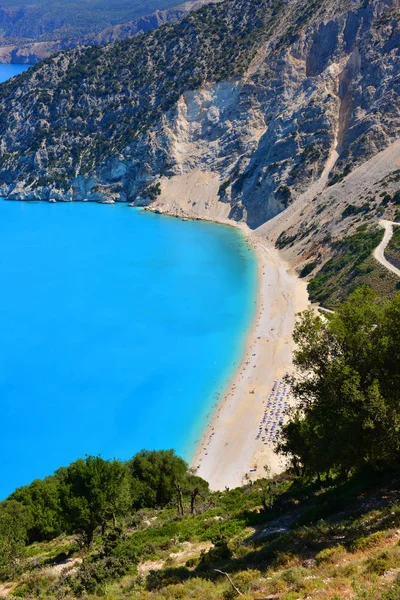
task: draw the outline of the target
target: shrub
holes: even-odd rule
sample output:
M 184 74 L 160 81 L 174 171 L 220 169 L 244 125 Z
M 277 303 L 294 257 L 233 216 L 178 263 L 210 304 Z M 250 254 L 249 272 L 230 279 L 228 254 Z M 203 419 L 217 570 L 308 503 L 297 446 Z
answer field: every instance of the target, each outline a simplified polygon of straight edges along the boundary
M 70 579 L 70 584 L 74 592 L 79 596 L 86 593 L 103 595 L 105 587 L 107 582 L 120 578 L 130 570 L 131 565 L 127 561 L 117 557 L 107 557 L 99 560 L 87 560 L 83 562 L 79 569 L 77 576 Z
M 306 573 L 304 568 L 291 568 L 281 573 L 281 578 L 287 583 L 291 585 L 296 586 L 300 584 L 303 580 Z
M 317 264 L 316 260 L 305 265 L 300 272 L 299 277 L 302 278 L 306 277 L 308 275 L 316 268 Z
M 280 199 L 286 208 L 288 206 L 292 196 L 290 188 L 286 185 L 283 185 L 279 187 L 277 191 L 277 195 L 278 199 Z
M 381 540 L 385 538 L 387 532 L 383 531 L 378 531 L 368 536 L 359 538 L 351 543 L 350 548 L 350 552 L 355 552 L 364 551 L 375 547 L 379 544 Z
M 346 552 L 345 548 L 341 545 L 338 546 L 327 548 L 319 552 L 315 557 L 317 564 L 328 563 L 334 563 L 342 558 Z
M 294 554 L 290 552 L 277 552 L 274 559 L 273 563 L 273 567 L 276 568 L 288 567 L 290 565 L 299 564 L 299 557 Z
M 158 182 L 154 184 L 149 186 L 145 189 L 145 193 L 148 198 L 149 198 L 151 202 L 154 202 L 156 199 L 161 193 L 161 186 L 160 182 Z
M 379 554 L 371 557 L 367 559 L 366 564 L 366 573 L 374 573 L 381 576 L 393 566 L 393 559 L 391 555 L 388 551 L 384 551 Z
M 231 183 L 231 179 L 229 178 L 228 177 L 219 187 L 218 191 L 218 195 L 221 199 L 222 198 L 225 196 L 227 188 L 228 188 Z
M 252 587 L 253 582 L 257 579 L 261 577 L 260 571 L 251 569 L 248 569 L 237 574 L 233 577 L 233 581 L 236 587 L 243 593 L 249 592 Z

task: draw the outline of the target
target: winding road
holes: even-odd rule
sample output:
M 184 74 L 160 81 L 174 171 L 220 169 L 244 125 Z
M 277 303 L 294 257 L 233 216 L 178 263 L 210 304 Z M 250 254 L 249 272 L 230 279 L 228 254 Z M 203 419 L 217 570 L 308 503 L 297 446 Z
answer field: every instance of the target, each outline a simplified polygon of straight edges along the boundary
M 393 226 L 400 226 L 400 223 L 396 223 L 391 221 L 385 220 L 379 221 L 379 225 L 385 229 L 384 237 L 381 242 L 374 251 L 373 255 L 376 260 L 386 268 L 395 274 L 400 278 L 400 269 L 397 268 L 386 259 L 384 255 L 385 250 L 393 234 Z

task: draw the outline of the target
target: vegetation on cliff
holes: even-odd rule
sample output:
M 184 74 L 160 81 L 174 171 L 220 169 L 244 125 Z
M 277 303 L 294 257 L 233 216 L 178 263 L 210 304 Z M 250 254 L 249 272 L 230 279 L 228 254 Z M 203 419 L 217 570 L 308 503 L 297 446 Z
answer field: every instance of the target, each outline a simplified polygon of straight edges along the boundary
M 393 235 L 386 249 L 385 253 L 387 258 L 392 264 L 398 268 L 400 268 L 400 226 L 394 228 Z M 400 197 L 400 190 L 399 192 L 399 199 Z
M 381 241 L 383 237 L 383 230 L 375 226 L 369 227 L 361 224 L 354 234 L 331 243 L 333 256 L 323 265 L 316 276 L 311 279 L 308 285 L 308 292 L 311 301 L 320 303 L 329 308 L 335 307 L 353 291 L 362 284 L 368 284 L 378 292 L 384 283 L 382 279 L 391 278 L 389 274 L 382 278 L 377 275 L 377 270 L 382 271 L 372 257 L 372 253 Z M 393 279 L 391 291 L 395 290 L 396 278 Z
M 133 152 L 139 136 L 163 117 L 185 91 L 199 87 L 208 81 L 217 81 L 240 76 L 248 65 L 263 35 L 277 22 L 283 4 L 246 0 L 246 2 L 228 2 L 207 6 L 191 14 L 178 24 L 164 27 L 146 35 L 102 47 L 91 47 L 66 51 L 44 61 L 29 71 L 0 87 L 0 132 L 7 150 L 3 152 L 0 161 L 2 180 L 10 183 L 22 179 L 29 183 L 35 180 L 34 163 L 39 159 L 42 174 L 37 182 L 39 186 L 55 184 L 61 188 L 69 186 L 72 179 L 80 174 L 86 174 L 105 159 L 117 155 L 129 145 L 133 145 L 127 152 Z M 21 130 L 20 113 L 15 108 L 15 94 L 19 98 L 18 102 L 29 108 L 29 127 L 25 121 Z M 23 159 L 15 162 L 15 152 Z

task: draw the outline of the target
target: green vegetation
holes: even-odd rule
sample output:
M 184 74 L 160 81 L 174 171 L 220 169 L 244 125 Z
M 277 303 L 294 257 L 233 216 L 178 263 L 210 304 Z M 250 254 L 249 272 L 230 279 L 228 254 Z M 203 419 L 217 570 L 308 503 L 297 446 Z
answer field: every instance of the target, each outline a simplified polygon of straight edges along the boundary
M 351 170 L 351 166 L 350 165 L 346 165 L 346 166 L 342 173 L 338 173 L 333 176 L 328 182 L 328 186 L 332 186 L 336 184 L 337 183 L 342 182 L 345 177 L 349 174 Z
M 17 506 L 27 514 L 19 519 L 26 524 L 25 538 L 30 543 L 50 540 L 64 532 L 71 534 L 81 534 L 86 545 L 90 547 L 95 533 L 99 528 L 104 532 L 110 522 L 115 526 L 119 517 L 132 510 L 165 506 L 175 498 L 180 508 L 184 496 L 195 494 L 192 508 L 194 512 L 196 496 L 207 487 L 203 481 L 188 471 L 186 463 L 171 451 L 147 451 L 143 450 L 126 463 L 115 461 L 107 461 L 99 457 L 89 457 L 77 461 L 65 468 L 60 468 L 54 475 L 43 480 L 35 480 L 32 484 L 18 489 L 5 501 L 0 505 L 2 509 L 15 511 Z
M 400 555 L 397 532 L 400 525 L 399 473 L 385 475 L 354 476 L 345 482 L 323 480 L 320 484 L 288 475 L 282 475 L 271 480 L 261 480 L 234 490 L 209 494 L 199 501 L 197 514 L 190 515 L 187 502 L 184 516 L 178 516 L 175 507 L 143 509 L 120 520 L 117 527 L 97 536 L 89 550 L 80 549 L 75 537 L 61 536 L 50 542 L 35 543 L 29 546 L 19 572 L 9 579 L 13 598 L 58 600 L 80 598 L 112 600 L 174 600 L 192 598 L 196 600 L 221 600 L 239 597 L 225 576 L 215 569 L 228 573 L 234 584 L 247 600 L 270 597 L 299 600 L 306 594 L 311 600 L 364 600 L 398 600 L 389 594 L 400 591 L 400 580 L 396 580 Z M 267 511 L 263 509 L 262 499 L 266 489 L 273 490 L 272 500 Z
M 309 275 L 316 267 L 318 263 L 316 262 L 318 261 L 314 261 L 307 263 L 302 269 L 300 272 L 299 277 L 302 278 L 303 278 Z
M 78 460 L 65 469 L 59 469 L 55 480 L 56 484 L 63 523 L 66 531 L 71 533 L 80 532 L 84 533 L 86 545 L 91 546 L 95 531 L 99 526 L 104 531 L 111 518 L 115 525 L 117 517 L 125 514 L 132 501 L 130 494 L 130 483 L 126 466 L 117 461 L 105 461 L 99 457 L 87 457 L 86 460 Z
M 391 298 L 396 292 L 398 279 L 394 274 L 390 273 L 371 256 L 373 251 L 383 238 L 383 230 L 375 226 L 364 226 L 359 227 L 353 235 L 344 238 L 331 244 L 334 256 L 328 260 L 315 277 L 311 279 L 308 285 L 308 290 L 310 298 L 313 302 L 317 302 L 328 308 L 334 308 L 357 288 L 363 285 L 367 285 L 378 293 L 381 298 Z M 283 237 L 281 241 L 279 238 L 276 245 L 288 242 Z
M 371 290 L 366 287 L 358 290 L 327 320 L 315 315 L 310 311 L 305 313 L 295 328 L 294 339 L 297 349 L 294 355 L 295 374 L 291 379 L 293 394 L 298 402 L 289 422 L 283 427 L 279 448 L 281 452 L 289 456 L 295 471 L 299 474 L 347 476 L 349 472 L 365 468 L 390 469 L 397 465 L 400 455 L 400 349 L 400 293 L 389 303 L 380 304 Z
M 278 188 L 276 195 L 278 199 L 282 201 L 286 209 L 289 204 L 290 204 L 291 198 L 291 192 L 290 188 L 286 185 L 283 185 Z
M 275 245 L 278 249 L 282 249 L 286 247 L 291 247 L 294 243 L 296 241 L 297 237 L 296 235 L 290 236 L 287 235 L 285 231 L 282 231 L 280 235 L 278 237 L 275 243 Z
M 265 478 L 232 490 L 209 492 L 207 483 L 186 469 L 187 465 L 171 451 L 142 451 L 125 463 L 90 456 L 58 470 L 53 476 L 19 489 L 0 505 L 0 580 L 4 582 L 0 589 L 9 598 L 68 600 L 79 598 L 113 600 L 217 600 L 271 598 L 286 600 L 397 600 L 400 596 L 400 547 L 397 536 L 400 525 L 400 474 L 398 470 L 400 447 L 400 294 L 388 303 L 378 303 L 370 289 L 360 289 L 327 320 L 306 311 L 296 326 L 295 374 L 291 379 L 297 406 L 283 430 L 278 449 L 289 456 L 292 470 L 271 479 Z
M 231 178 L 229 177 L 219 186 L 218 193 L 219 198 L 222 199 L 226 196 L 226 191 L 231 184 Z
M 342 213 L 342 217 L 345 218 L 361 213 L 367 214 L 371 209 L 368 201 L 361 206 L 356 206 L 350 203 Z
M 145 195 L 149 198 L 151 202 L 155 201 L 157 197 L 161 194 L 161 186 L 160 181 L 149 186 L 145 189 Z

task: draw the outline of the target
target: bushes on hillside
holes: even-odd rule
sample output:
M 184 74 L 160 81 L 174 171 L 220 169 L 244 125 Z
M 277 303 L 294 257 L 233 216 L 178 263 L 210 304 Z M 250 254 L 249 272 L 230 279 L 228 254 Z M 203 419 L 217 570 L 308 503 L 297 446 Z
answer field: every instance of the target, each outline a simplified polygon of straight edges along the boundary
M 101 533 L 105 547 L 110 550 L 104 557 L 102 572 L 94 574 L 90 565 L 86 563 L 82 569 L 81 585 L 87 590 L 96 585 L 102 586 L 115 570 L 124 570 L 127 564 L 135 563 L 132 552 L 114 555 L 112 545 L 112 538 L 118 531 L 118 522 L 140 508 L 159 508 L 173 504 L 181 516 L 186 512 L 195 513 L 197 496 L 204 496 L 208 491 L 208 483 L 191 473 L 184 461 L 170 451 L 141 451 L 126 463 L 115 460 L 110 461 L 97 457 L 88 456 L 60 469 L 52 476 L 18 489 L 6 500 L 0 503 L 0 580 L 11 577 L 22 568 L 26 544 L 51 540 L 62 533 L 81 534 L 84 545 L 91 546 L 96 533 Z
M 393 468 L 398 463 L 400 454 L 400 294 L 385 304 L 379 304 L 370 288 L 360 288 L 327 320 L 308 312 L 303 314 L 295 329 L 294 339 L 298 347 L 293 360 L 297 370 L 291 380 L 294 395 L 298 402 L 297 408 L 289 422 L 283 428 L 279 448 L 281 452 L 291 457 L 292 464 L 298 473 L 347 475 L 350 471 L 368 466 L 377 469 Z

